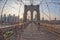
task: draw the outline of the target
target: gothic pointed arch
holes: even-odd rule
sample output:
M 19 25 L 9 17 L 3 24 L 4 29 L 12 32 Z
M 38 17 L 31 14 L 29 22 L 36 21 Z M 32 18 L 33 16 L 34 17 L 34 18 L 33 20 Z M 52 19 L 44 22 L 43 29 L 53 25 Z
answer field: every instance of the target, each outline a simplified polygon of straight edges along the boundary
M 24 8 L 24 13 L 23 18 L 25 23 L 27 20 L 27 11 L 30 10 L 31 12 L 31 21 L 33 21 L 33 11 L 35 10 L 37 13 L 37 21 L 40 21 L 40 16 L 39 9 L 39 5 L 24 5 L 25 9 Z

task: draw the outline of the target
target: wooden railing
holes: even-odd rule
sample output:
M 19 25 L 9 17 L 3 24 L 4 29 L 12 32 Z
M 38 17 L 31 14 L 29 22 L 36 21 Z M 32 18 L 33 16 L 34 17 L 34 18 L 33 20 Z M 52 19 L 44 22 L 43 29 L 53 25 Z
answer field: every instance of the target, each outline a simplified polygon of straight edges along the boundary
M 49 31 L 55 34 L 60 37 L 60 25 L 56 25 L 48 24 L 41 24 L 40 22 L 40 25 L 48 29 L 48 31 Z
M 24 30 L 27 26 L 29 23 L 25 23 L 27 22 L 19 24 L 18 24 L 6 26 L 2 27 L 1 25 L 0 30 L 0 40 L 14 40 L 12 39 L 17 40 L 17 36 L 19 31 L 20 33 L 24 31 Z M 12 34 L 8 33 L 11 32 L 12 32 Z M 9 36 L 6 36 L 7 35 Z

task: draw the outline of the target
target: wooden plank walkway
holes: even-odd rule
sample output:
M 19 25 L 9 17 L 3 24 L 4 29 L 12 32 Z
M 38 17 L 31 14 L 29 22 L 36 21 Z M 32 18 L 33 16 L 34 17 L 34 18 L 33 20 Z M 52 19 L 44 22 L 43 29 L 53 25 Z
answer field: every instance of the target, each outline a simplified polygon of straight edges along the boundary
M 46 29 L 42 27 L 41 27 L 39 31 L 38 29 L 38 25 L 37 25 L 33 23 L 31 23 L 31 25 L 30 23 L 26 29 L 25 29 L 21 36 L 20 40 L 60 40 L 60 39 L 58 38 L 59 37 L 54 34 L 50 32 Z

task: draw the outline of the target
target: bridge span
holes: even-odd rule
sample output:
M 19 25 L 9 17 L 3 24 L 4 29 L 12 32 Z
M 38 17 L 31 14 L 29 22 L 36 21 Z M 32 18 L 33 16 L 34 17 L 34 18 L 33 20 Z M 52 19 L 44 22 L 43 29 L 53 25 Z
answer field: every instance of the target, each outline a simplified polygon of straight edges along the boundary
M 0 38 L 1 38 L 1 40 L 60 40 L 60 37 L 59 36 L 60 36 L 60 33 L 58 31 L 57 34 L 59 34 L 59 36 L 54 33 L 51 33 L 55 31 L 49 29 L 52 29 L 53 27 L 50 27 L 51 25 L 50 26 L 46 24 L 42 24 L 40 23 L 40 25 L 37 24 L 38 24 L 33 22 L 32 23 L 23 23 L 18 25 L 18 24 L 17 25 L 13 25 L 11 27 L 6 27 L 6 28 L 2 27 L 0 28 L 1 30 L 0 30 L 1 32 L 0 32 Z M 9 34 L 9 32 L 12 32 L 12 35 L 9 36 L 8 34 Z M 4 39 L 1 38 L 2 36 Z M 7 33 L 6 32 L 7 32 Z M 6 34 L 5 33 L 6 33 Z M 5 34 L 5 35 L 4 34 Z

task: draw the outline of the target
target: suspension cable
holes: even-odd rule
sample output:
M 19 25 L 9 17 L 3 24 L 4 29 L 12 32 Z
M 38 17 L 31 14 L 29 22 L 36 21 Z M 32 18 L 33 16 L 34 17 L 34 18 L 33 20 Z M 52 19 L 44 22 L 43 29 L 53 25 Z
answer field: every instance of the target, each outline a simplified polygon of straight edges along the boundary
M 49 18 L 49 17 L 45 12 L 44 14 L 44 10 L 43 7 L 41 12 L 45 15 L 45 16 Z M 44 16 L 43 15 L 43 17 L 44 17 Z
M 51 16 L 49 6 L 46 0 L 45 1 L 48 9 L 49 15 L 49 20 L 51 20 Z
M 49 17 L 46 13 L 44 13 L 43 9 L 42 12 L 45 16 L 46 14 L 46 17 L 50 18 Z
M 43 0 L 39 3 L 41 5 L 43 1 Z
M 6 0 L 2 8 L 1 15 L 1 23 L 2 21 L 2 16 L 4 8 L 8 0 Z

